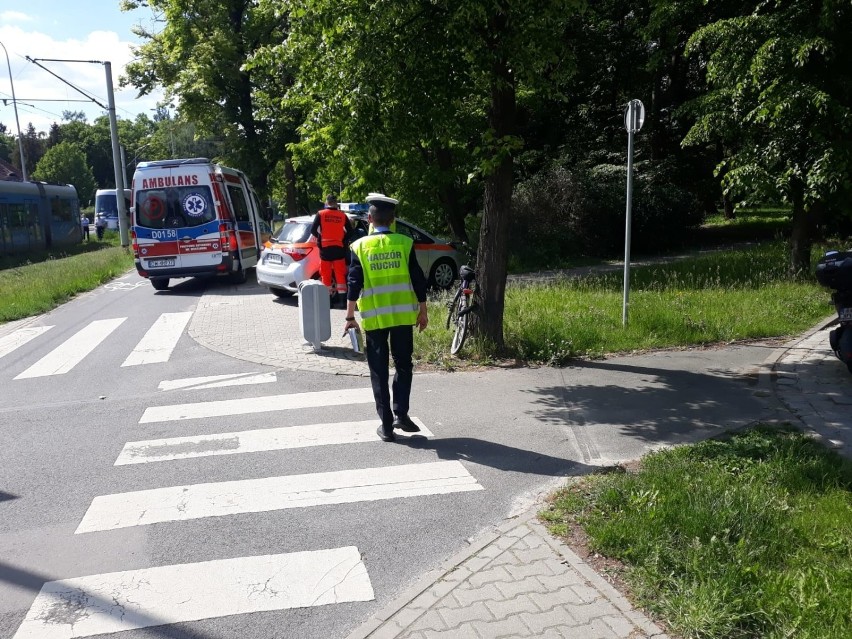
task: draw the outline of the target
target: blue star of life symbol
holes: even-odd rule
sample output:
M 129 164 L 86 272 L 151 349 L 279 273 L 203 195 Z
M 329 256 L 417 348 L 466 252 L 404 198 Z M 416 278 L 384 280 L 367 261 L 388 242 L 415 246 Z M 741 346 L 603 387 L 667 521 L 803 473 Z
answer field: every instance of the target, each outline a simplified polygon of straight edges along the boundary
M 191 193 L 184 198 L 183 205 L 184 209 L 189 216 L 197 217 L 202 216 L 206 208 L 206 202 L 204 198 L 197 193 Z

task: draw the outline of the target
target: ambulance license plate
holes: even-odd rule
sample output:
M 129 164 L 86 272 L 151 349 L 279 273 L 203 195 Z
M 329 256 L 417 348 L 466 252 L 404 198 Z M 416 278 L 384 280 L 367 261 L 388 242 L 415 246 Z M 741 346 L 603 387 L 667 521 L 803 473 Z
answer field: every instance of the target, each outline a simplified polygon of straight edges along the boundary
M 175 259 L 159 259 L 155 260 L 148 260 L 148 267 L 152 268 L 161 267 L 169 267 L 175 265 Z
M 844 307 L 840 308 L 838 313 L 840 321 L 852 321 L 852 307 Z

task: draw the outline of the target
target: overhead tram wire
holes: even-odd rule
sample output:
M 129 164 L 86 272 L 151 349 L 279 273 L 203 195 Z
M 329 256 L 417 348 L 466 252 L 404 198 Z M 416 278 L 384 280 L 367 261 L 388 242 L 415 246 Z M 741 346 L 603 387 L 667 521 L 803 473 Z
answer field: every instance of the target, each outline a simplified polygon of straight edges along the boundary
M 110 109 L 94 97 L 52 71 L 43 65 L 38 62 L 40 61 L 74 62 L 90 63 L 93 64 L 103 64 L 103 61 L 91 60 L 74 60 L 46 59 L 44 58 L 34 59 L 28 56 L 25 56 L 27 60 L 43 69 L 61 81 L 77 91 L 102 108 L 107 111 Z

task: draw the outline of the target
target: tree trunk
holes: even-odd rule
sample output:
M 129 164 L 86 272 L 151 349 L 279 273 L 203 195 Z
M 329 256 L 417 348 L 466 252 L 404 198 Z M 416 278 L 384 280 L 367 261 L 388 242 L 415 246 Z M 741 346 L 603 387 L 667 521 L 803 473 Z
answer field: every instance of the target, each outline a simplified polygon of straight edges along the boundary
M 736 215 L 734 206 L 728 194 L 724 193 L 722 197 L 723 201 L 724 218 L 727 220 L 731 220 L 735 219 Z
M 510 149 L 505 148 L 501 141 L 514 134 L 516 115 L 516 97 L 514 77 L 505 54 L 501 47 L 501 36 L 508 28 L 508 15 L 511 9 L 504 5 L 490 19 L 493 49 L 493 59 L 491 73 L 491 98 L 488 116 L 490 128 L 496 141 L 493 159 L 496 163 L 485 179 L 484 204 L 477 264 L 477 276 L 482 306 L 479 310 L 479 325 L 482 335 L 499 349 L 504 347 L 503 320 L 508 258 L 508 231 L 513 181 L 513 158 Z
M 469 241 L 464 222 L 465 212 L 460 204 L 459 190 L 455 183 L 452 156 L 450 150 L 446 148 L 440 148 L 436 154 L 437 162 L 443 178 L 450 175 L 449 180 L 442 179 L 441 183 L 438 188 L 438 198 L 444 210 L 445 218 L 455 238 L 465 243 Z
M 803 185 L 797 181 L 791 185 L 792 215 L 791 250 L 789 272 L 793 277 L 810 271 L 810 256 L 812 244 L 812 222 L 804 204 L 804 192 Z
M 292 162 L 292 158 L 289 152 L 286 152 L 284 158 L 285 185 L 286 195 L 286 205 L 288 217 L 298 216 L 298 210 L 296 176 L 295 169 Z

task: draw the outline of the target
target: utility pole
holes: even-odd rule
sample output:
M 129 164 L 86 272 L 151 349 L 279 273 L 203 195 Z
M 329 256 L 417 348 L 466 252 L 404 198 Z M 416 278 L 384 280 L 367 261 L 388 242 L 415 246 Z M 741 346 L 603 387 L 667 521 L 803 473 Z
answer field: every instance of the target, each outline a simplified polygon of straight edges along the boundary
M 124 167 L 121 157 L 118 136 L 111 67 L 111 61 L 104 62 L 108 95 L 108 110 L 110 126 L 116 191 L 116 198 L 121 246 L 126 248 L 129 244 L 129 223 L 128 213 L 125 209 L 124 188 Z
M 110 126 L 114 171 L 117 194 L 117 208 L 119 216 L 119 225 L 121 244 L 123 248 L 129 246 L 128 219 L 123 195 L 124 191 L 124 178 L 118 136 L 113 87 L 111 69 L 111 63 L 107 61 L 62 59 L 34 59 L 26 56 L 27 60 L 35 64 L 74 89 L 92 101 L 108 111 Z M 39 63 L 39 61 L 74 62 L 94 64 L 103 64 L 105 68 L 108 97 L 108 107 L 104 106 L 101 102 L 65 80 Z
M 28 181 L 26 166 L 26 162 L 19 121 L 15 94 L 10 63 L 8 53 L 4 44 L 0 41 L 0 46 L 3 47 L 7 60 L 7 66 L 9 74 L 9 79 L 11 87 L 13 107 L 15 115 L 18 138 L 18 142 L 21 165 L 22 179 L 24 182 Z

